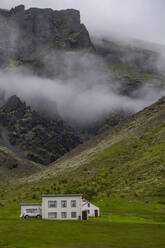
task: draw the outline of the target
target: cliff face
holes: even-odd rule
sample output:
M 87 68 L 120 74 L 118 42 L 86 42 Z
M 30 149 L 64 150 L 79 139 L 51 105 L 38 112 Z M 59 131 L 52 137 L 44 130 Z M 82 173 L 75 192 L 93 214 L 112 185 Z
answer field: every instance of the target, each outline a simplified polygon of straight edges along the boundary
M 92 48 L 92 44 L 90 40 L 89 34 L 86 28 L 80 21 L 80 15 L 79 11 L 72 9 L 57 11 L 50 9 L 44 9 L 32 8 L 25 10 L 25 6 L 21 5 L 9 10 L 0 10 L 0 33 L 1 37 L 0 42 L 0 66 L 6 65 L 11 59 L 15 61 L 22 60 L 34 57 L 38 55 L 38 54 L 42 55 L 46 51 L 51 48 L 71 50 L 69 49 L 88 49 Z
M 59 119 L 52 119 L 45 117 L 34 111 L 24 103 L 16 96 L 11 96 L 8 100 L 5 105 L 0 108 L 0 123 L 1 127 L 0 132 L 0 139 L 1 145 L 6 146 L 23 157 L 36 162 L 46 165 L 56 160 L 63 155 L 81 143 L 80 139 L 76 136 L 71 128 L 66 125 L 66 123 Z

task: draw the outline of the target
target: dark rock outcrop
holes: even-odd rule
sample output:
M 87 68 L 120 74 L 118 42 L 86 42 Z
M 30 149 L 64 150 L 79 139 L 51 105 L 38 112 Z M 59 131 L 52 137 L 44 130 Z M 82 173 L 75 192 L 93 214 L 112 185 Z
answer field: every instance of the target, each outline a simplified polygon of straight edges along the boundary
M 93 47 L 90 39 L 89 34 L 86 28 L 80 21 L 80 15 L 79 11 L 72 9 L 57 11 L 50 9 L 46 9 L 32 8 L 25 10 L 25 6 L 21 5 L 9 10 L 0 10 L 0 32 L 1 36 L 0 43 L 0 66 L 6 66 L 9 62 L 9 60 L 20 61 L 27 61 L 43 55 L 48 52 L 49 49 L 67 49 L 65 50 L 74 49 L 89 49 Z
M 80 140 L 74 133 L 72 129 L 65 124 L 62 120 L 58 119 L 52 119 L 48 117 L 44 117 L 35 111 L 32 111 L 30 107 L 27 107 L 25 103 L 21 102 L 21 101 L 17 96 L 13 96 L 8 99 L 5 105 L 0 108 L 0 125 L 6 128 L 8 132 L 9 140 L 10 144 L 22 153 L 24 157 L 28 159 L 45 165 L 50 163 L 56 160 L 67 152 L 68 152 L 82 142 Z

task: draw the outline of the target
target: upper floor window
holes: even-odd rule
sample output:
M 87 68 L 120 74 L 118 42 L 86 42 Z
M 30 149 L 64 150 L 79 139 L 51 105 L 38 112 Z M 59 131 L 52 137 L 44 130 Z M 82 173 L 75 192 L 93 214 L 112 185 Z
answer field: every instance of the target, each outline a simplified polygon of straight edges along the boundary
M 88 203 L 88 207 L 90 207 L 90 203 Z
M 48 201 L 48 208 L 56 208 L 57 206 L 57 201 Z
M 63 208 L 67 207 L 67 201 L 66 200 L 62 200 L 61 203 L 61 207 Z
M 71 200 L 71 207 L 76 207 L 76 200 Z

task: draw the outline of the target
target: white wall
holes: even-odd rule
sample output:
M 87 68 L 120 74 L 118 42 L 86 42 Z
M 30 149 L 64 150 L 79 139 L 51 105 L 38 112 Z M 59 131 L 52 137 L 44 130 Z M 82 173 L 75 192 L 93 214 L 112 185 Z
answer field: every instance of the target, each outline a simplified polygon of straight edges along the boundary
M 70 219 L 72 220 L 77 219 L 75 220 L 79 219 L 79 215 L 81 218 L 82 213 L 82 209 L 81 211 L 82 205 L 82 197 L 80 196 L 57 196 L 59 197 L 53 196 L 46 196 L 42 198 L 42 218 L 45 219 L 49 219 L 48 217 L 48 213 L 51 212 L 56 212 L 57 214 L 57 218 L 55 219 L 62 219 L 65 220 L 65 218 L 63 219 L 61 216 L 61 212 L 66 212 L 67 214 L 67 220 Z M 48 206 L 48 202 L 51 201 L 57 201 L 57 207 L 53 208 L 49 208 Z M 62 208 L 61 206 L 61 202 L 62 200 L 66 200 L 67 202 L 67 207 Z M 71 200 L 76 200 L 76 207 L 71 207 Z M 71 216 L 71 212 L 76 212 L 77 214 L 76 218 L 72 218 Z

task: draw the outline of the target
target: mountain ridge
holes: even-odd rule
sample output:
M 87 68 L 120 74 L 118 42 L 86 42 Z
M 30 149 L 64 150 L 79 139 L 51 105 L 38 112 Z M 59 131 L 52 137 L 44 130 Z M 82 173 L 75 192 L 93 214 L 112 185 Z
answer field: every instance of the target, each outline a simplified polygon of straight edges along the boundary
M 44 54 L 44 51 L 48 52 L 48 50 L 52 49 L 93 49 L 93 46 L 86 28 L 80 21 L 80 11 L 72 9 L 57 11 L 58 10 L 46 9 L 32 8 L 25 10 L 25 5 L 20 5 L 8 11 L 0 9 L 0 31 L 3 35 L 3 40 L 1 41 L 0 54 L 0 66 L 4 68 L 8 66 L 11 60 L 20 64 L 25 63 Z

